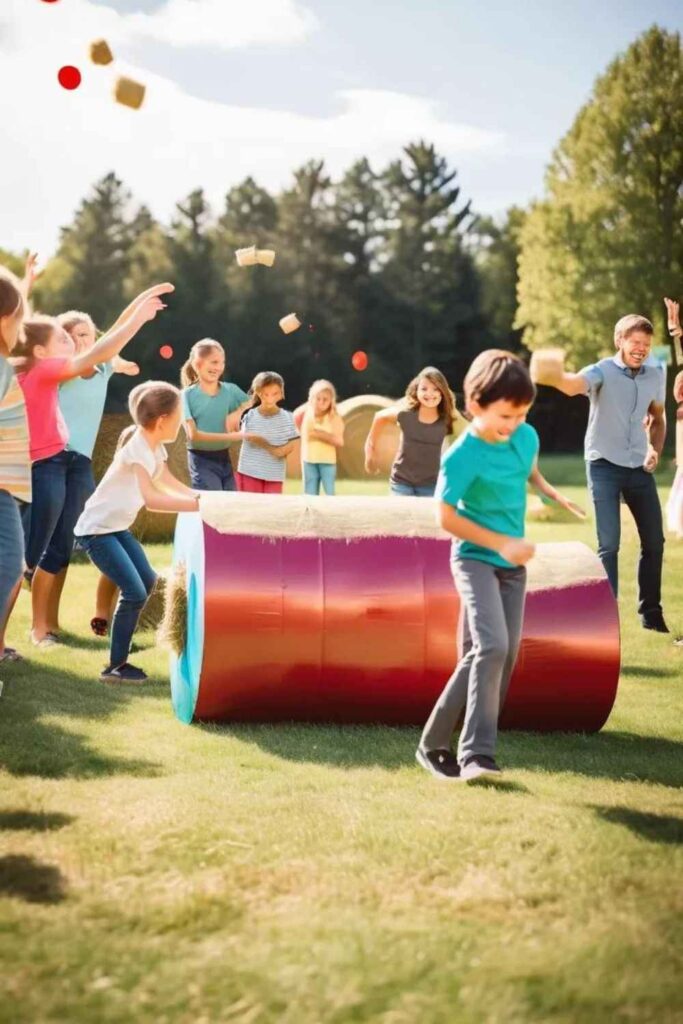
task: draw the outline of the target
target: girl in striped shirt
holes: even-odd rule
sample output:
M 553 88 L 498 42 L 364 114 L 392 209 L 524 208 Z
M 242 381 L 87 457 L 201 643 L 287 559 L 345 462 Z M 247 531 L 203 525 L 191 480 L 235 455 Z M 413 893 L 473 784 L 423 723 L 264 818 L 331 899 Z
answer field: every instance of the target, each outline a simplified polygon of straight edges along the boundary
M 298 442 L 299 436 L 292 413 L 279 408 L 279 402 L 284 399 L 284 381 L 280 375 L 272 371 L 265 371 L 256 375 L 249 390 L 253 398 L 252 407 L 244 413 L 241 423 L 241 430 L 244 436 L 239 458 L 237 478 L 239 490 L 252 493 L 281 494 L 286 473 L 286 458 Z

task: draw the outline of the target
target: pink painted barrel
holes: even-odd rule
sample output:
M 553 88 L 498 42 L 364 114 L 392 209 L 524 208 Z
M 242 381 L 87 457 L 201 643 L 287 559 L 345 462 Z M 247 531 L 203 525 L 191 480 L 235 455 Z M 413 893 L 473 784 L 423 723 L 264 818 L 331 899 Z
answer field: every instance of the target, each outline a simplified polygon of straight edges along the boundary
M 220 494 L 203 498 L 202 515 L 179 516 L 174 558 L 185 563 L 188 581 L 187 648 L 172 663 L 173 702 L 181 720 L 272 722 L 286 720 L 349 723 L 423 724 L 454 666 L 459 605 L 449 567 L 450 543 L 434 526 L 432 502 L 415 498 L 336 498 L 278 497 Z M 522 647 L 501 720 L 504 729 L 596 731 L 605 723 L 615 699 L 620 663 L 617 607 L 600 563 L 583 544 L 539 545 L 539 572 L 530 564 Z

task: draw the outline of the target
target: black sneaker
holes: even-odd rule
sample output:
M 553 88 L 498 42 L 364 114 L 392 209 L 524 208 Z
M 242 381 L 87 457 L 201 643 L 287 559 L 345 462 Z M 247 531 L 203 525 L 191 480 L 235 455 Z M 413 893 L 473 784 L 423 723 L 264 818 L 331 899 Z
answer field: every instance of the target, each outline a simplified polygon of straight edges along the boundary
M 462 777 L 464 781 L 472 781 L 479 778 L 485 777 L 493 781 L 501 778 L 502 773 L 494 758 L 486 755 L 471 755 L 466 759 L 461 771 Z
M 100 680 L 112 682 L 143 683 L 149 678 L 143 670 L 128 663 L 125 663 L 117 667 L 107 666 L 100 675 Z
M 652 630 L 661 633 L 668 633 L 670 632 L 661 613 L 647 617 L 641 614 L 641 621 L 643 629 Z
M 460 767 L 456 757 L 450 749 L 439 749 L 425 752 L 422 748 L 418 748 L 415 755 L 417 762 L 431 774 L 438 778 L 452 780 L 460 780 L 461 774 Z

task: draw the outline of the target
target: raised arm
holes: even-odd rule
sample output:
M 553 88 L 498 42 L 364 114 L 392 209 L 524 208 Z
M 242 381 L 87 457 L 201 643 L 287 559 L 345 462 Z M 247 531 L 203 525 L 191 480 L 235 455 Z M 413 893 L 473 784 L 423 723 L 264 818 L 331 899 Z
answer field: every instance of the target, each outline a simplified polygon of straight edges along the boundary
M 379 472 L 375 456 L 376 443 L 383 428 L 390 423 L 396 424 L 398 419 L 398 415 L 400 411 L 399 407 L 394 406 L 381 411 L 375 414 L 365 442 L 365 471 L 370 474 L 375 474 Z
M 147 298 L 140 303 L 132 315 L 122 324 L 102 337 L 92 348 L 68 361 L 61 379 L 66 380 L 80 375 L 98 363 L 113 359 L 119 352 L 135 335 L 145 323 L 154 319 L 157 313 L 166 307 L 158 295 L 173 291 L 173 285 L 167 284 L 157 286 L 158 294 Z
M 570 397 L 587 394 L 589 389 L 588 382 L 582 374 L 567 372 L 564 367 L 565 353 L 560 349 L 541 349 L 533 352 L 530 363 L 530 376 L 535 383 L 554 387 Z
M 169 291 L 173 291 L 173 287 L 165 283 L 152 286 L 135 297 L 119 315 L 114 323 L 109 329 L 108 334 L 122 325 L 133 316 L 139 305 L 150 298 L 157 297 Z

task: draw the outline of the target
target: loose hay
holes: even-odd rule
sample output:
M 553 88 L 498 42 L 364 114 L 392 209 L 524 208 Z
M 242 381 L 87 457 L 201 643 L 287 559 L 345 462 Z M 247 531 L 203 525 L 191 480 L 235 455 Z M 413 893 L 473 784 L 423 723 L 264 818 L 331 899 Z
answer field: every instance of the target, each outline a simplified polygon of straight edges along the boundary
M 157 634 L 158 643 L 173 652 L 179 657 L 185 648 L 187 640 L 187 589 L 186 568 L 184 562 L 177 562 L 168 574 L 166 582 L 164 613 Z

